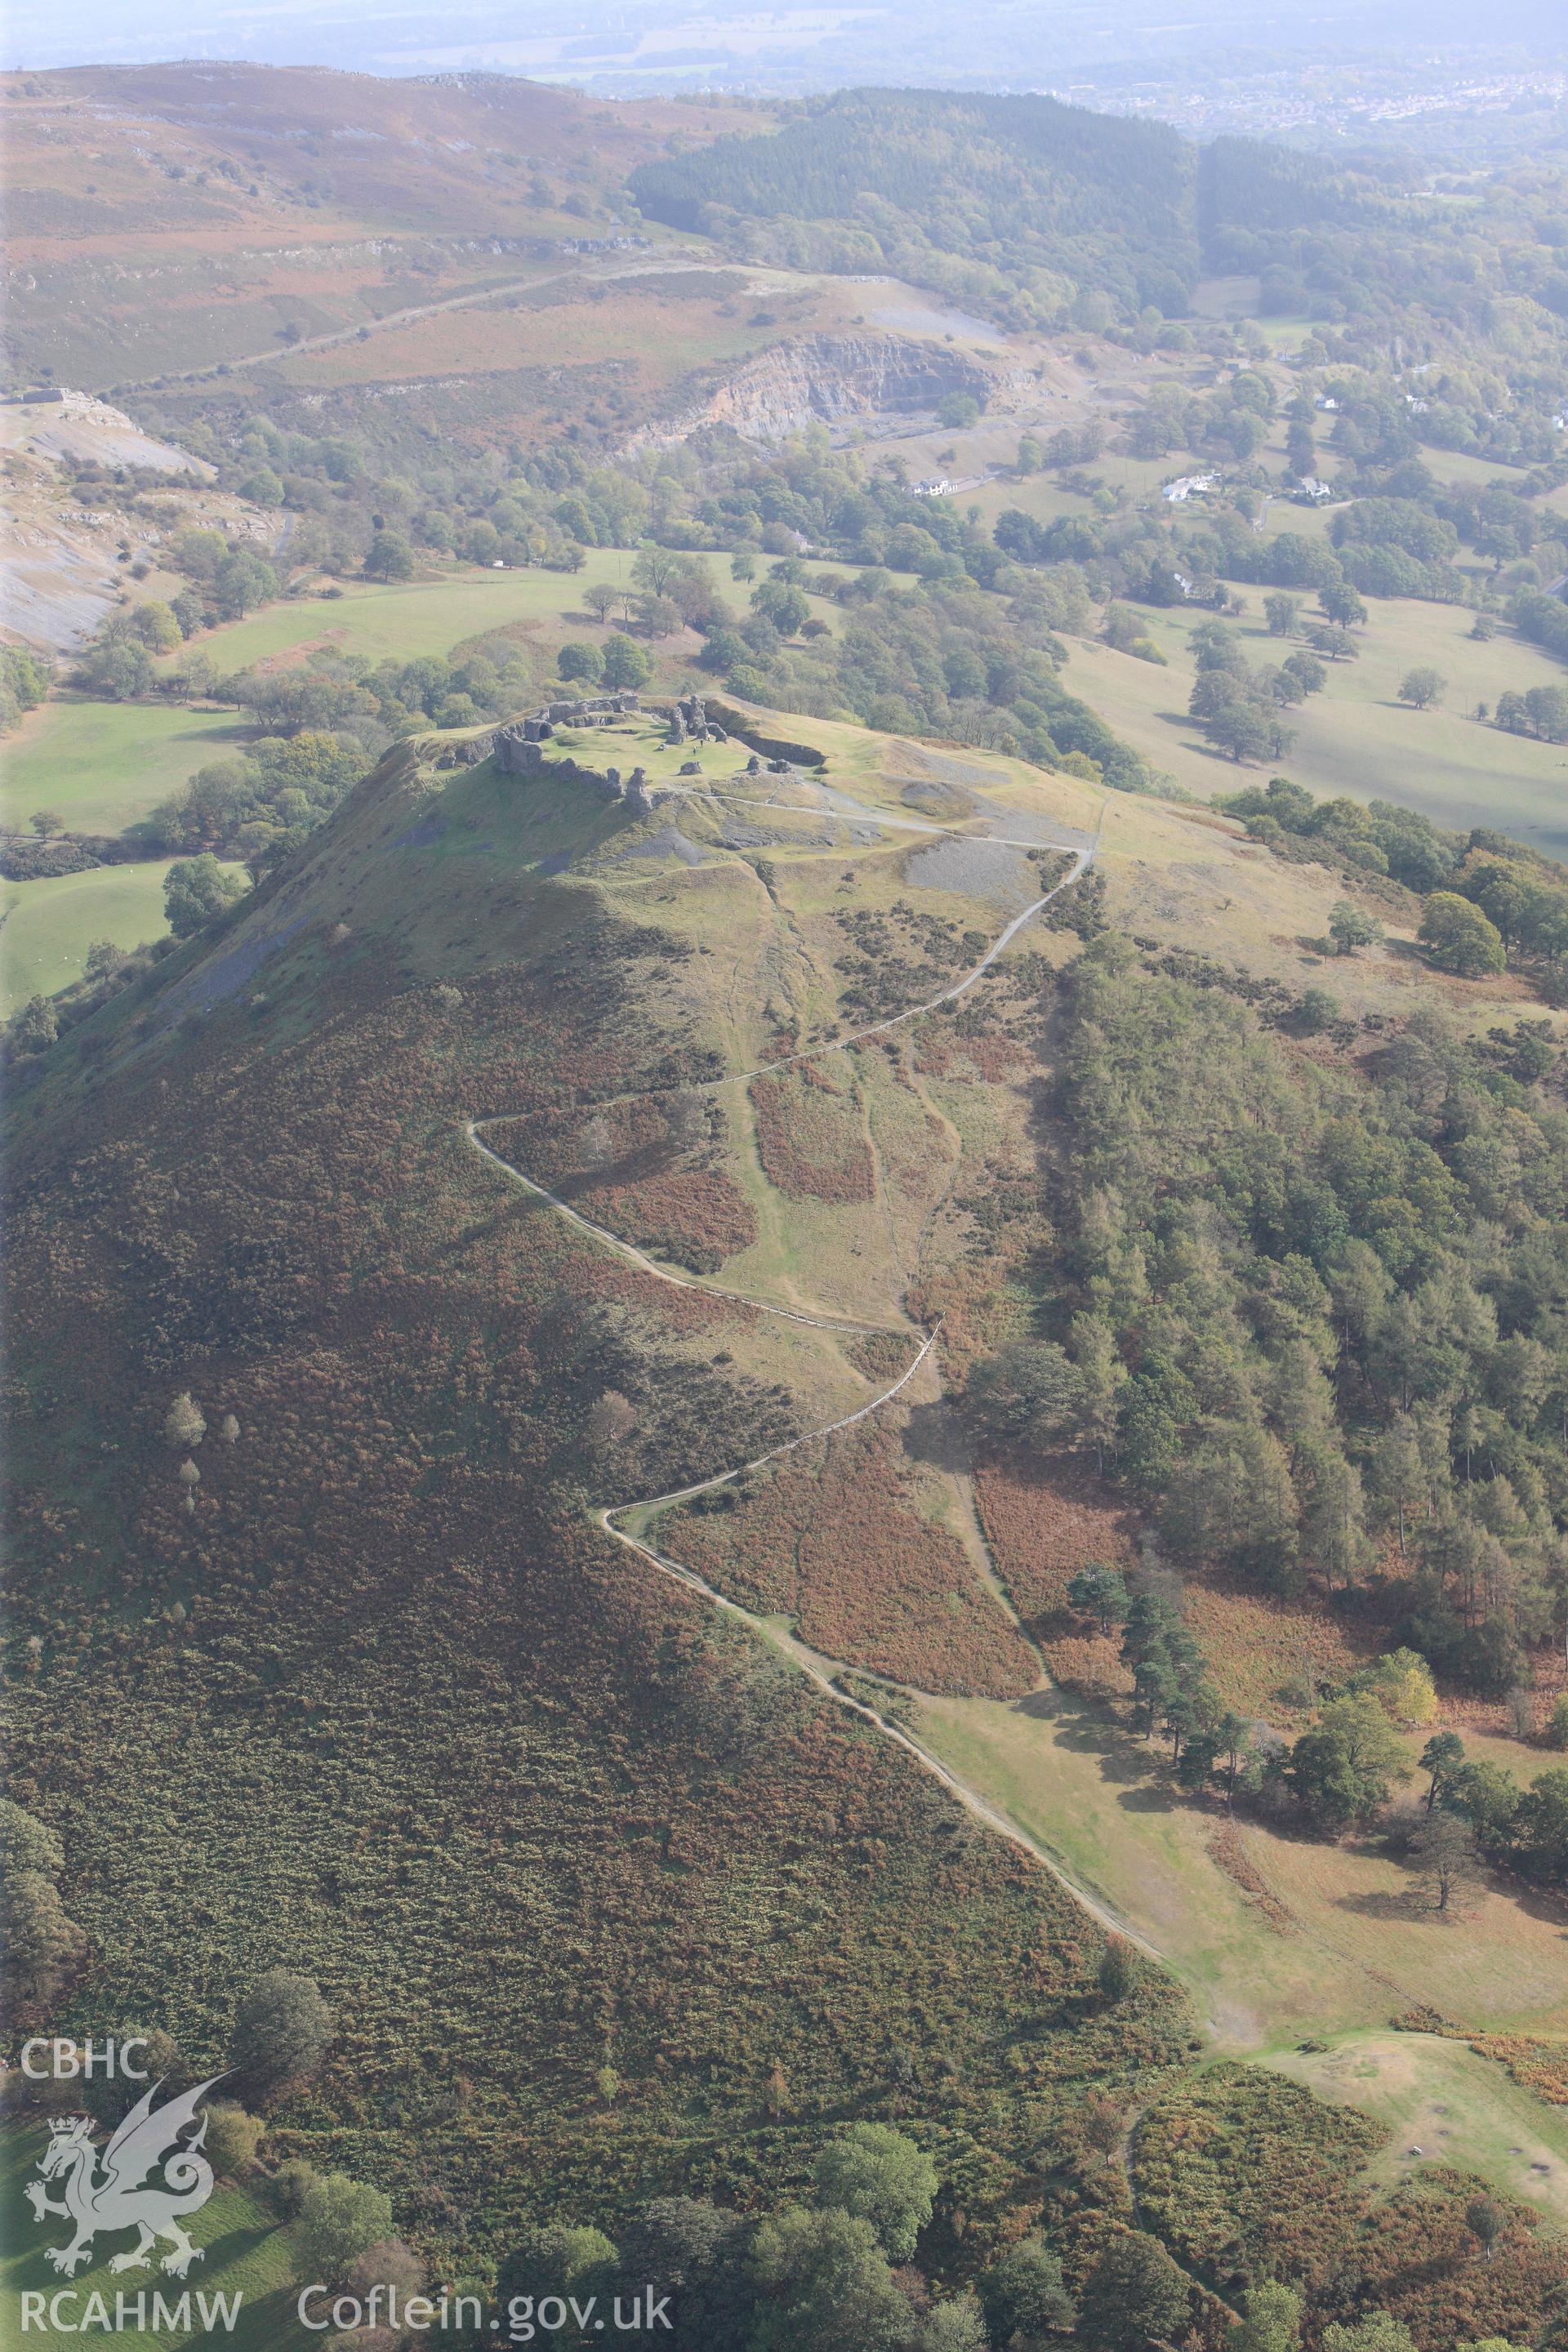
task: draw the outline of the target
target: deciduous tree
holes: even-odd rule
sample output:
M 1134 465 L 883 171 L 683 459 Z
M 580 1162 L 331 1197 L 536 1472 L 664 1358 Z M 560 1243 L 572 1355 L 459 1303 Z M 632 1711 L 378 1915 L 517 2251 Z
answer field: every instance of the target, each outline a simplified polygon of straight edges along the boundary
M 1480 978 L 1501 972 L 1507 964 L 1502 936 L 1479 907 L 1454 892 L 1434 892 L 1425 902 L 1417 936 L 1433 963 L 1439 969 L 1464 978 Z
M 353 2261 L 373 2244 L 391 2239 L 393 2217 L 390 2199 L 383 2190 L 336 2171 L 315 2179 L 305 2190 L 294 2232 L 301 2276 L 332 2285 L 341 2280 Z
M 760 2303 L 752 2337 L 752 2352 L 899 2352 L 913 2331 L 910 2305 L 895 2280 L 869 2221 L 837 2209 L 810 2213 L 795 2206 L 763 2220 L 756 2232 L 752 2263 Z
M 814 2168 L 814 2182 L 819 2200 L 869 2221 L 890 2260 L 904 2263 L 912 2257 L 919 2233 L 931 2216 L 940 2179 L 933 2163 L 915 2141 L 889 2126 L 862 2121 L 824 2147 Z
M 1447 682 L 1441 673 L 1427 666 L 1417 666 L 1409 670 L 1403 678 L 1398 689 L 1399 699 L 1415 708 L 1425 709 L 1440 702 Z
M 332 2036 L 332 2015 L 316 1983 L 309 1977 L 277 1968 L 263 1975 L 238 2006 L 228 2054 L 240 2085 L 256 2095 L 274 2095 L 286 2086 L 310 2081 L 319 2070 Z
M 1091 2270 L 1079 2300 L 1078 2335 L 1091 2352 L 1144 2352 L 1152 2344 L 1180 2340 L 1189 2321 L 1190 2299 L 1186 2278 L 1157 2239 L 1142 2231 L 1129 2231 L 1112 2240 Z

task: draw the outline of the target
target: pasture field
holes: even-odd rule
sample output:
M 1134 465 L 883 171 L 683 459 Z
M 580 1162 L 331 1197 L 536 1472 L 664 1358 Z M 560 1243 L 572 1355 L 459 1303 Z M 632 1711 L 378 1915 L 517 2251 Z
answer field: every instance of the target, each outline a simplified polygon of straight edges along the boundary
M 459 567 L 440 577 L 392 585 L 356 581 L 338 597 L 289 597 L 197 639 L 225 673 L 318 649 L 401 661 L 449 651 L 458 644 L 520 625 L 551 650 L 569 637 L 597 643 L 626 622 L 618 606 L 602 626 L 583 604 L 585 589 L 600 582 L 637 593 L 630 575 L 636 550 L 587 549 L 584 569 L 574 574 L 534 567 L 507 571 Z M 751 586 L 731 582 L 728 553 L 699 554 L 732 605 L 743 611 Z M 812 611 L 833 629 L 842 628 L 842 610 L 829 599 L 812 596 Z M 657 662 L 673 646 L 698 646 L 696 636 L 684 633 L 652 648 Z M 776 559 L 757 557 L 757 577 L 764 577 Z M 825 567 L 847 576 L 856 567 L 834 561 Z
M 574 576 L 542 570 L 466 572 L 447 581 L 390 587 L 365 583 L 330 602 L 285 600 L 201 639 L 226 672 L 321 646 L 381 658 L 408 659 L 519 623 L 538 625 L 547 649 L 572 635 L 600 643 L 607 634 L 581 605 L 582 589 L 595 578 L 618 581 L 632 562 L 626 551 L 591 551 L 584 571 Z M 242 713 L 153 703 L 110 703 L 68 696 L 42 705 L 5 748 L 2 814 L 20 826 L 35 810 L 49 809 L 71 830 L 109 833 L 135 823 L 208 762 L 240 754 L 253 731 Z M 80 977 L 87 946 L 100 938 L 127 948 L 163 935 L 162 886 L 168 861 L 148 861 L 40 881 L 0 884 L 5 926 L 0 949 L 0 990 L 7 1012 L 37 992 L 48 994 Z M 686 631 L 657 650 L 664 686 L 685 679 L 698 639 Z M 661 765 L 652 733 L 624 764 Z M 709 766 L 732 767 L 733 755 L 703 754 Z M 813 606 L 837 621 L 837 607 L 814 597 Z M 705 559 L 727 583 L 727 558 Z
M 1060 1858 L 1069 1874 L 1164 1954 L 1206 2014 L 1220 2047 L 1248 2053 L 1293 2035 L 1327 2035 L 1384 2023 L 1392 2012 L 1423 2003 L 1475 2030 L 1568 2032 L 1568 1992 L 1562 1966 L 1563 1921 L 1554 1909 L 1499 1883 L 1480 1887 L 1459 1916 L 1439 1917 L 1415 1905 L 1410 1872 L 1370 1845 L 1321 1843 L 1247 1822 L 1217 1845 L 1230 1867 L 1215 1859 L 1222 1814 L 1195 1808 L 1162 1785 L 1144 1742 L 1101 1707 L 1060 1689 L 1005 1705 L 984 1700 L 931 1700 L 921 1706 L 921 1732 L 937 1753 Z M 1513 1766 L 1526 1778 L 1543 1766 L 1531 1752 L 1515 1750 Z
M 402 660 L 434 653 L 517 623 L 538 625 L 549 643 L 574 635 L 600 643 L 605 634 L 581 605 L 582 590 L 594 580 L 621 581 L 631 555 L 614 550 L 592 551 L 584 571 L 574 576 L 540 570 L 461 572 L 448 580 L 395 586 L 363 583 L 348 589 L 340 600 L 286 599 L 197 639 L 225 673 L 317 649 Z M 21 826 L 35 810 L 50 809 L 72 830 L 113 833 L 139 821 L 206 763 L 240 754 L 254 730 L 239 711 L 149 702 L 111 703 L 68 695 L 44 703 L 0 751 L 0 815 Z
M 1458 2042 L 1426 2034 L 1376 2030 L 1348 2034 L 1327 2052 L 1305 2053 L 1293 2048 L 1266 2053 L 1262 2062 L 1326 2099 L 1356 2107 L 1388 2127 L 1393 2137 L 1368 2168 L 1374 2182 L 1390 2186 L 1434 2163 L 1476 2172 L 1556 2221 L 1568 2220 L 1568 2109 L 1549 2105 L 1510 2080 L 1497 2064 Z
M 52 879 L 0 883 L 0 1012 L 8 1014 L 37 993 L 47 996 L 81 978 L 89 944 L 104 939 L 126 950 L 163 936 L 166 930 L 162 890 L 171 860 L 157 860 L 129 865 L 101 866 Z
M 1287 716 L 1297 739 L 1284 758 L 1269 765 L 1320 794 L 1385 799 L 1415 808 L 1447 828 L 1495 825 L 1553 857 L 1568 855 L 1568 748 L 1507 733 L 1469 715 L 1480 700 L 1493 707 L 1501 691 L 1563 683 L 1563 668 L 1532 646 L 1504 633 L 1487 644 L 1471 639 L 1468 611 L 1412 600 L 1371 600 L 1359 659 L 1331 664 L 1326 689 Z M 1152 763 L 1205 799 L 1258 781 L 1262 770 L 1237 765 L 1208 746 L 1185 713 L 1194 673 L 1188 640 L 1202 614 L 1139 608 L 1140 624 L 1167 657 L 1168 668 L 1113 651 L 1098 640 L 1074 641 L 1067 682 Z M 1251 590 L 1240 631 L 1250 661 L 1277 664 L 1294 642 L 1268 636 L 1261 618 L 1262 591 Z M 1436 667 L 1448 682 L 1441 708 L 1418 712 L 1397 701 L 1399 682 L 1415 666 Z
M 1558 2218 L 1568 2218 L 1568 2111 L 1547 2105 L 1461 2041 L 1388 2031 L 1392 2017 L 1422 2001 L 1470 2028 L 1508 2027 L 1558 2040 L 1568 2028 L 1560 1912 L 1495 1879 L 1466 1897 L 1458 1916 L 1444 1918 L 1413 1902 L 1409 1872 L 1388 1857 L 1356 1846 L 1319 1845 L 1248 1823 L 1226 1840 L 1222 1815 L 1190 1806 L 1152 1776 L 1143 1742 L 1102 1709 L 1063 1690 L 1041 1690 L 1017 1701 L 942 1697 L 921 1700 L 916 1727 L 928 1747 L 1057 1858 L 1068 1876 L 1160 1952 L 1194 2000 L 1216 2053 L 1263 2063 L 1390 2125 L 1395 2136 L 1375 2168 L 1389 2183 L 1421 2165 L 1405 2152 L 1419 2145 L 1429 2160 L 1466 2168 Z
M 110 703 L 68 696 L 41 705 L 0 751 L 0 814 L 20 826 L 38 809 L 57 813 L 71 831 L 113 833 L 138 820 L 208 762 L 233 755 L 249 727 L 237 712 L 138 703 Z
M 590 549 L 584 570 L 574 574 L 536 568 L 505 571 L 460 568 L 438 579 L 392 584 L 354 583 L 339 598 L 289 597 L 196 639 L 226 674 L 262 662 L 316 649 L 400 661 L 445 652 L 464 640 L 520 623 L 580 625 L 584 635 L 597 635 L 596 625 L 582 605 L 583 592 L 596 581 L 629 586 L 630 551 Z

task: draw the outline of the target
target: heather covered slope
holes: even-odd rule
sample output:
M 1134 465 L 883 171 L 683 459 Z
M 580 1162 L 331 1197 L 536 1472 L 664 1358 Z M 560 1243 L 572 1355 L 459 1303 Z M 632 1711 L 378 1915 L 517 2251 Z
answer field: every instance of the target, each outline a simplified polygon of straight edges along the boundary
M 618 891 L 581 877 L 617 842 L 604 807 L 581 791 L 531 820 L 481 769 L 433 774 L 399 751 L 318 836 L 304 869 L 160 987 L 106 1009 L 20 1105 L 13 1252 L 18 1793 L 58 1827 L 95 1967 L 61 2021 L 79 2027 L 153 2017 L 216 2063 L 238 1992 L 270 1961 L 316 1975 L 342 2021 L 328 2077 L 281 2120 L 300 2148 L 391 2188 L 400 2225 L 451 2268 L 485 2268 L 521 2213 L 614 2217 L 637 2196 L 680 2187 L 771 2199 L 810 2157 L 829 2117 L 902 2108 L 910 2066 L 973 2227 L 1019 2198 L 1023 2157 L 1095 2082 L 1176 2057 L 1187 2033 L 1180 1999 L 1157 1979 L 1112 2013 L 1092 1991 L 1102 1937 L 1044 1871 L 978 1830 L 909 1759 L 589 1529 L 580 1501 L 609 1479 L 648 1492 L 721 1466 L 878 1383 L 833 1343 L 721 1301 L 668 1291 L 522 1202 L 462 1138 L 475 1111 L 525 1113 L 706 1067 L 725 995 L 668 916 L 679 883 L 707 896 L 732 866 L 753 909 L 766 893 L 732 854 L 700 870 L 642 859 Z M 208 1422 L 193 1513 L 162 1428 L 171 1395 L 188 1388 Z M 525 863 L 545 842 L 575 869 L 541 879 Z M 594 2083 L 607 2063 L 623 2085 L 612 2112 Z
M 369 76 L 242 64 L 174 64 L 6 77 L 12 252 L 21 268 L 11 321 L 19 372 L 29 381 L 46 362 L 57 380 L 100 391 L 111 383 L 284 353 L 294 341 L 374 326 L 384 315 L 475 295 L 560 269 L 563 242 L 608 235 L 628 168 L 660 152 L 668 135 L 710 136 L 709 109 L 658 100 L 615 110 L 502 76 L 395 83 Z

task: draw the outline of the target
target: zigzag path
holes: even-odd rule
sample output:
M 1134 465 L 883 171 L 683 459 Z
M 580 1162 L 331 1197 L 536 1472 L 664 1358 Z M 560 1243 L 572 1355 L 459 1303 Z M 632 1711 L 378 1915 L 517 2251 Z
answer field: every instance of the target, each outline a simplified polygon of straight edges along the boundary
M 746 1463 L 667 1494 L 588 1507 L 593 1523 L 654 1570 L 741 1622 L 781 1652 L 825 1696 L 870 1724 L 910 1757 L 988 1828 L 1029 1853 L 1101 1925 L 1160 1960 L 1159 1949 L 1068 1872 L 1057 1856 L 986 1799 L 912 1733 L 846 1688 L 838 1678 L 856 1670 L 826 1657 L 724 1595 L 692 1569 L 669 1558 L 616 1522 L 627 1512 L 657 1510 L 727 1485 L 808 1444 L 867 1419 L 895 1400 L 936 1348 L 942 1325 L 927 1330 L 908 1321 L 873 1325 L 776 1305 L 702 1276 L 674 1270 L 585 1216 L 484 1142 L 484 1129 L 512 1123 L 503 1117 L 468 1121 L 462 1130 L 468 1141 L 488 1162 L 582 1233 L 647 1275 L 679 1287 L 700 1290 L 763 1313 L 828 1331 L 917 1339 L 917 1350 L 897 1381 L 868 1404 Z M 1104 810 L 1089 848 L 1072 851 L 1070 870 L 1010 922 L 962 980 L 898 1014 L 751 1069 L 685 1089 L 646 1089 L 647 1094 L 713 1093 L 799 1064 L 846 1051 L 921 1018 L 964 996 L 991 970 L 1016 936 L 1093 866 Z M 1042 844 L 866 812 L 864 815 L 885 826 L 968 840 L 981 838 L 1036 849 Z M 893 1685 L 918 1698 L 931 1696 L 910 1686 Z

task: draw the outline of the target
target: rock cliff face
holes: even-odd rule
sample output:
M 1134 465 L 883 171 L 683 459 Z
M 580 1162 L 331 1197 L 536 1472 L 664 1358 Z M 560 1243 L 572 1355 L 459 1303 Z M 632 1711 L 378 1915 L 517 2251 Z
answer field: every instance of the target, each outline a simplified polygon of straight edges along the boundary
M 706 427 L 724 425 L 746 439 L 779 440 L 810 424 L 860 424 L 876 417 L 910 417 L 932 409 L 952 392 L 970 394 L 984 405 L 1005 405 L 1023 378 L 1021 372 L 988 367 L 969 352 L 943 343 L 890 335 L 818 336 L 783 341 L 750 361 L 700 402 L 636 436 L 643 446 L 670 446 Z

